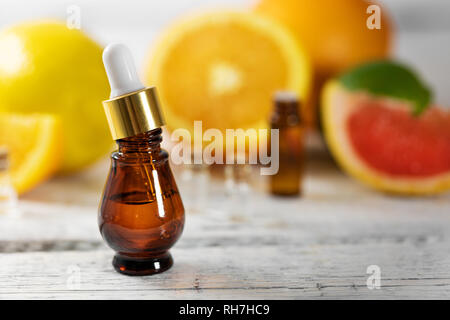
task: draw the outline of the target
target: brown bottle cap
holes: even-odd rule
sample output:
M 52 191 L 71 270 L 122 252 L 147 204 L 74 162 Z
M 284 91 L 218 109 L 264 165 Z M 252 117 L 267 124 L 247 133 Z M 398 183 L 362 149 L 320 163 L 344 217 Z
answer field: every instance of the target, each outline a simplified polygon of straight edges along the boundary
M 280 113 L 291 114 L 299 116 L 299 99 L 298 95 L 294 92 L 290 91 L 277 91 L 274 95 L 273 100 L 274 98 L 275 110 Z

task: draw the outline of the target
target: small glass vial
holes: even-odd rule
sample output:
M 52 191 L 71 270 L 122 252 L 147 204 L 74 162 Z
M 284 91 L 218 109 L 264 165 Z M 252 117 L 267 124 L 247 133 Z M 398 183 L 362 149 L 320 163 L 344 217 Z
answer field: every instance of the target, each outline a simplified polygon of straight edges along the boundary
M 11 180 L 9 168 L 9 153 L 7 148 L 3 146 L 0 146 L 0 216 L 5 214 L 12 215 L 18 213 L 18 197 L 16 191 L 13 186 Z
M 302 174 L 304 163 L 304 133 L 305 129 L 301 121 L 299 114 L 299 102 L 297 96 L 293 93 L 284 91 L 275 93 L 274 102 L 274 109 L 270 119 L 270 123 L 271 129 L 279 129 L 279 170 L 277 174 L 270 176 L 269 188 L 271 193 L 275 195 L 286 196 L 293 196 L 301 194 L 301 186 Z
M 168 161 L 168 153 L 161 148 L 163 119 L 154 87 L 144 88 L 139 81 L 130 52 L 124 45 L 111 45 L 106 48 L 103 57 L 111 88 L 111 99 L 103 102 L 105 111 L 113 138 L 118 144 L 118 150 L 111 155 L 112 162 L 100 206 L 98 220 L 101 235 L 108 245 L 116 251 L 113 261 L 113 266 L 118 272 L 128 275 L 149 275 L 163 272 L 172 266 L 173 260 L 169 250 L 182 234 L 185 218 L 183 204 Z

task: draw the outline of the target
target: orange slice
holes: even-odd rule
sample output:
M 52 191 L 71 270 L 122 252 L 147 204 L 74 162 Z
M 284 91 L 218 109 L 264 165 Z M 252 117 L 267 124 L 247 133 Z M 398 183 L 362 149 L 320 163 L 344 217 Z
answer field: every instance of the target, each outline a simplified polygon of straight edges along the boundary
M 188 17 L 167 29 L 153 49 L 146 76 L 147 84 L 157 86 L 169 129 L 185 128 L 192 131 L 194 121 L 202 120 L 203 129 L 216 128 L 220 130 L 231 129 L 266 128 L 268 117 L 272 107 L 272 94 L 278 90 L 290 90 L 296 92 L 302 99 L 307 97 L 310 88 L 311 76 L 311 69 L 308 57 L 290 33 L 277 23 L 253 13 L 235 12 L 225 12 L 221 11 Z

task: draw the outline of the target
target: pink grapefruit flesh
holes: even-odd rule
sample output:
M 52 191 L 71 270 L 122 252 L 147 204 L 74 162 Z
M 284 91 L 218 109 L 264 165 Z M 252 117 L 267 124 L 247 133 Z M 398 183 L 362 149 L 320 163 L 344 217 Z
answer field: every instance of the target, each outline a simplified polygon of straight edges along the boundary
M 330 81 L 325 87 L 323 94 L 323 103 L 322 118 L 325 136 L 328 145 L 332 154 L 339 165 L 348 173 L 360 181 L 377 189 L 388 192 L 402 194 L 434 194 L 450 190 L 450 111 L 441 108 L 429 106 L 424 112 L 417 116 L 413 114 L 409 102 L 397 100 L 387 97 L 380 97 L 371 95 L 365 92 L 350 91 L 336 81 Z
M 426 177 L 450 171 L 450 117 L 448 113 L 437 108 L 429 109 L 419 116 L 413 116 L 410 111 L 402 108 L 397 109 L 384 107 L 381 102 L 367 102 L 360 106 L 349 116 L 347 125 L 350 138 L 355 150 L 368 165 L 380 171 L 394 176 L 417 177 Z

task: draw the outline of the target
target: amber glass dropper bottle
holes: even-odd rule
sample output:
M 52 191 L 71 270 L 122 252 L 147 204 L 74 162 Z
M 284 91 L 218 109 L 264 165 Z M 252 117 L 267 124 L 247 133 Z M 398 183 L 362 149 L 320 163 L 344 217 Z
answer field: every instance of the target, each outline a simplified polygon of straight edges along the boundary
M 294 93 L 287 91 L 280 91 L 275 94 L 274 99 L 274 109 L 270 119 L 271 129 L 279 129 L 279 169 L 278 173 L 270 177 L 270 192 L 275 195 L 284 196 L 297 196 L 301 194 L 302 176 L 304 157 L 304 139 L 305 129 L 303 124 L 299 115 L 299 102 L 297 97 Z
M 101 234 L 109 246 L 116 251 L 113 261 L 113 266 L 118 272 L 129 275 L 149 275 L 163 272 L 172 266 L 173 260 L 168 250 L 172 247 L 181 235 L 184 225 L 184 207 L 168 162 L 168 153 L 160 147 L 162 127 L 164 122 L 154 87 L 144 88 L 138 78 L 130 51 L 123 45 L 116 44 L 106 47 L 103 56 L 105 67 L 111 86 L 111 98 L 103 103 L 113 138 L 118 143 L 118 150 L 111 155 L 112 162 L 100 205 L 98 220 Z

